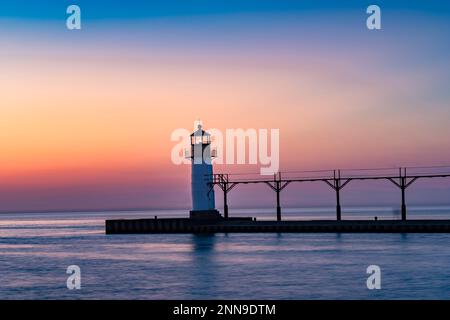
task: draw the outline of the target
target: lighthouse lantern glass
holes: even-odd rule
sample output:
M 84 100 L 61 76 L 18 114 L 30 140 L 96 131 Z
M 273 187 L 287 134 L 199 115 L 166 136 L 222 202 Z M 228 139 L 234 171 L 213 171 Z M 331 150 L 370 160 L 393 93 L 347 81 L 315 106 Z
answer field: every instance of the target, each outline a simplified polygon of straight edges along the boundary
M 205 134 L 206 135 L 199 135 L 195 134 L 191 136 L 191 143 L 192 145 L 199 144 L 210 144 L 211 140 L 210 141 L 210 136 Z

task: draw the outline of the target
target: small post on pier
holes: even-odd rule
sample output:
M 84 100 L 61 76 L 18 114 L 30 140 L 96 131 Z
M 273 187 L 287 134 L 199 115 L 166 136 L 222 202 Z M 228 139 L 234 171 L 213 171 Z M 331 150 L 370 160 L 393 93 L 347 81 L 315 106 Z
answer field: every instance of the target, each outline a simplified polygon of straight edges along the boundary
M 277 194 L 277 221 L 281 221 L 281 215 L 280 198 L 280 192 L 278 189 Z
M 337 202 L 336 209 L 336 215 L 337 221 L 341 221 L 341 213 L 340 196 L 340 190 L 338 187 L 336 190 L 336 198 Z
M 228 219 L 228 210 L 227 197 L 228 189 L 228 185 L 229 184 L 225 183 L 225 187 L 223 191 L 224 197 L 224 218 L 227 219 Z
M 396 185 L 401 191 L 401 220 L 406 222 L 407 218 L 406 196 L 406 189 L 415 181 L 419 178 L 421 178 L 420 176 L 416 176 L 408 177 L 407 175 L 406 168 L 403 168 L 403 172 L 401 167 L 399 169 L 398 183 L 396 179 L 398 178 L 391 177 L 387 177 L 387 179 Z M 422 176 L 425 177 L 427 176 Z
M 341 175 L 340 170 L 333 170 L 333 177 L 320 179 L 326 183 L 335 191 L 336 195 L 336 219 L 337 221 L 341 221 L 341 211 L 340 194 L 340 190 L 345 186 L 351 181 L 354 179 L 350 177 L 349 177 L 342 179 L 341 180 Z
M 340 170 L 337 171 L 338 173 L 336 176 L 336 169 L 334 172 L 334 177 L 336 196 L 336 217 L 337 221 L 341 221 L 341 213 L 340 194 L 341 185 L 340 176 Z
M 406 184 L 406 168 L 404 168 L 404 173 L 402 177 L 401 167 L 400 169 L 400 186 L 402 199 L 401 208 L 401 213 L 402 221 L 406 221 L 406 213 L 407 215 L 406 204 L 405 193 L 407 185 Z
M 224 204 L 224 218 L 227 219 L 229 218 L 229 211 L 227 197 L 228 199 L 228 193 L 237 183 L 233 182 L 231 183 L 230 184 L 229 179 L 227 174 L 218 174 L 213 176 L 213 184 L 217 184 L 222 189 L 223 193 L 224 201 L 223 206 Z
M 281 221 L 281 212 L 280 195 L 281 191 L 292 181 L 282 181 L 281 178 L 281 174 L 279 171 L 277 175 L 276 172 L 273 176 L 273 181 L 264 181 L 271 189 L 275 191 L 276 195 L 276 203 L 277 221 Z
M 275 175 L 274 173 L 274 181 L 276 194 L 277 208 L 277 221 L 281 221 L 281 212 L 280 197 L 280 193 L 282 189 L 281 186 L 281 173 L 278 173 L 278 178 L 276 173 Z

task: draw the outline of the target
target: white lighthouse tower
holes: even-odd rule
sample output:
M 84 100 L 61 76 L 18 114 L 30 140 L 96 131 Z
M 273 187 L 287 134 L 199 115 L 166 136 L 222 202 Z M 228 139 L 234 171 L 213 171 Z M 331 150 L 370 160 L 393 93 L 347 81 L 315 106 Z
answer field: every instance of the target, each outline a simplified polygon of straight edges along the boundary
M 209 183 L 212 182 L 213 167 L 211 161 L 214 155 L 211 149 L 211 138 L 210 134 L 203 130 L 201 124 L 199 124 L 196 131 L 193 132 L 190 137 L 191 148 L 188 157 L 192 160 L 191 168 L 192 208 L 190 212 L 190 218 L 201 219 L 217 219 L 222 217 L 215 208 L 215 199 L 214 190 Z

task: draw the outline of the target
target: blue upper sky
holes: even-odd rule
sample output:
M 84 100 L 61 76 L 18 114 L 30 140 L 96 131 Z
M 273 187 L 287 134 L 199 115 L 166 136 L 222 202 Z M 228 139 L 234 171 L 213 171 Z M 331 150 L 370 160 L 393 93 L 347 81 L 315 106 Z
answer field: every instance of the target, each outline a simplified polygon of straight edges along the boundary
M 223 14 L 234 13 L 265 12 L 290 12 L 310 10 L 325 10 L 329 11 L 352 10 L 365 10 L 369 4 L 376 4 L 385 9 L 413 10 L 433 15 L 450 14 L 450 1 L 434 0 L 400 0 L 378 1 L 356 0 L 337 1 L 325 0 L 161 0 L 157 1 L 145 0 L 63 0 L 59 1 L 51 0 L 1 0 L 0 5 L 0 17 L 26 19 L 59 19 L 66 16 L 65 9 L 69 4 L 78 4 L 82 9 L 83 19 L 130 19 L 168 16 L 191 15 Z

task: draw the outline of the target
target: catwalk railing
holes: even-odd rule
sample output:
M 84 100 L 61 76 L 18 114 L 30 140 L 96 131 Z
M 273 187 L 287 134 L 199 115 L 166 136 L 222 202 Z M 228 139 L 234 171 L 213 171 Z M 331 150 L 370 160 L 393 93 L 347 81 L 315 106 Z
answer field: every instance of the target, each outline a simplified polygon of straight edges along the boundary
M 391 182 L 401 190 L 401 218 L 404 222 L 407 218 L 406 195 L 406 189 L 419 179 L 445 178 L 450 177 L 450 166 L 435 166 L 431 167 L 415 167 L 393 168 L 357 169 L 333 170 L 309 171 L 294 171 L 280 172 L 271 176 L 262 176 L 256 177 L 250 174 L 227 174 L 221 173 L 206 177 L 211 188 L 217 185 L 223 191 L 224 211 L 224 218 L 228 218 L 228 193 L 237 186 L 243 184 L 265 184 L 271 188 L 276 194 L 276 207 L 277 221 L 281 221 L 281 207 L 280 194 L 290 183 L 321 182 L 325 183 L 335 191 L 336 199 L 336 220 L 341 221 L 341 203 L 340 194 L 342 189 L 352 181 L 359 180 L 385 180 Z

